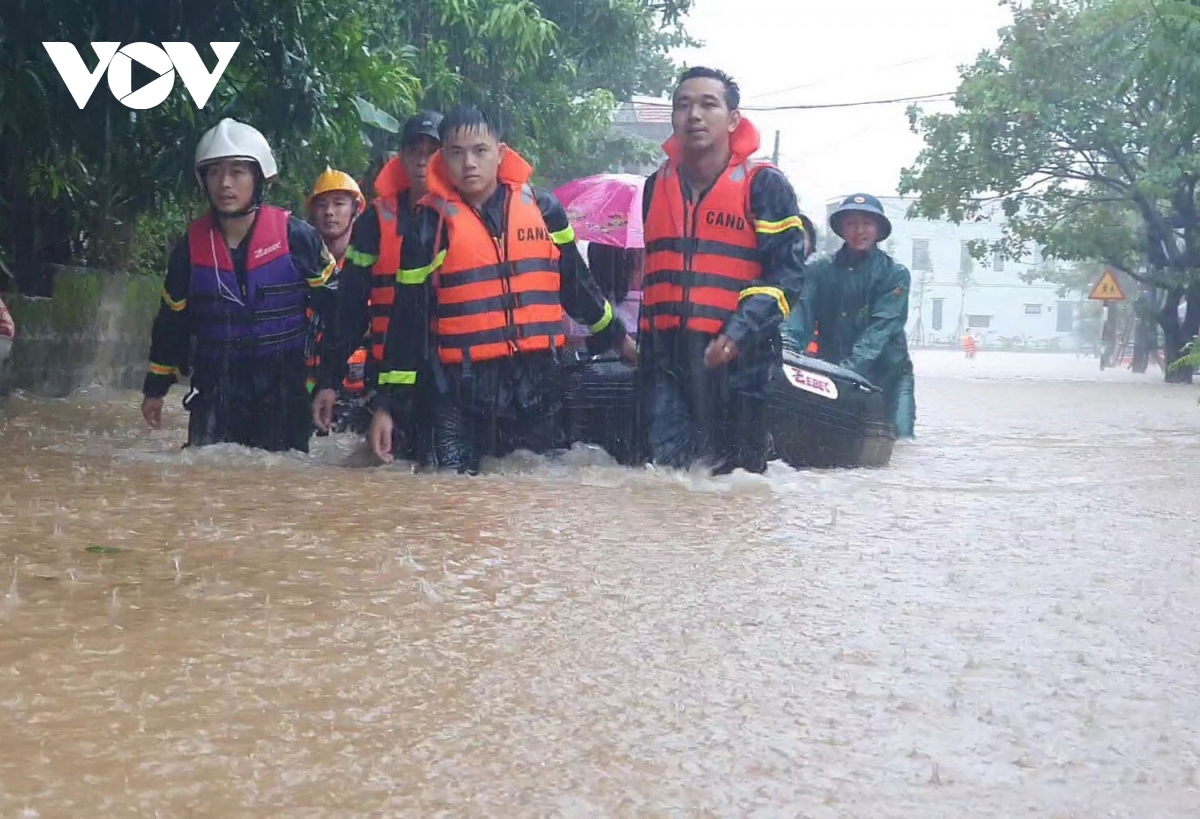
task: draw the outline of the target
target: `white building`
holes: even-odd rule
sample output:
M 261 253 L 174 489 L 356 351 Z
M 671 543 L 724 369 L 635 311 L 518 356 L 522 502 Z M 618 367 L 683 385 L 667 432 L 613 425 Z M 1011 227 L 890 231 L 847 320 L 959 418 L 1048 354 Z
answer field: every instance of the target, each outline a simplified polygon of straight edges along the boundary
M 969 331 L 991 348 L 1044 349 L 1073 349 L 1076 344 L 1076 324 L 1083 293 L 1064 299 L 1058 295 L 1058 286 L 1047 282 L 1026 283 L 1020 276 L 1036 270 L 1043 262 L 1036 247 L 1024 259 L 1011 259 L 992 252 L 985 264 L 972 258 L 968 243 L 982 240 L 990 245 L 1002 237 L 1003 217 L 957 225 L 949 222 L 906 218 L 912 199 L 899 197 L 880 197 L 894 231 L 882 248 L 912 272 L 908 328 L 910 346 L 958 346 L 963 335 Z M 830 213 L 843 201 L 844 196 L 826 202 L 826 214 Z M 823 237 L 822 248 L 837 247 L 836 237 Z

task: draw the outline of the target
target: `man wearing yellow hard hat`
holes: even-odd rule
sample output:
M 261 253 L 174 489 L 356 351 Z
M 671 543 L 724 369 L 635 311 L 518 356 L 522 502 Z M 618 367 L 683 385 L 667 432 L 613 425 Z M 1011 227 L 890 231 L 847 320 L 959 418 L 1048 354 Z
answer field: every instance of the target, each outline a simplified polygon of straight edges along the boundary
M 356 181 L 348 173 L 328 167 L 317 179 L 308 199 L 310 221 L 318 231 L 332 255 L 341 265 L 350 241 L 351 231 L 356 218 L 365 209 L 366 201 Z
M 365 208 L 366 201 L 356 181 L 348 173 L 328 167 L 317 179 L 308 199 L 309 219 L 336 260 L 340 272 L 343 265 L 355 221 Z M 352 404 L 364 396 L 363 374 L 367 353 L 365 345 L 361 345 L 349 356 L 347 372 L 341 379 L 340 397 Z M 321 379 L 322 360 L 320 354 L 326 330 L 333 317 L 310 316 L 313 326 L 309 341 L 308 358 L 309 365 L 308 390 L 312 393 Z M 349 411 L 340 413 L 340 417 L 354 427 Z M 336 375 L 328 379 L 333 383 L 337 383 Z M 365 416 L 360 427 L 369 420 Z

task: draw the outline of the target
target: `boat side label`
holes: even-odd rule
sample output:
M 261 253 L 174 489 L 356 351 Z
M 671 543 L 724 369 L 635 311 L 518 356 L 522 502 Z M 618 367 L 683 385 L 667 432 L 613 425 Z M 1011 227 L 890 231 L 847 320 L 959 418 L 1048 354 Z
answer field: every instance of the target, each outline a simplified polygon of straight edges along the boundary
M 828 377 L 801 369 L 784 363 L 782 369 L 787 379 L 793 386 L 819 396 L 832 400 L 837 400 L 839 394 L 836 384 Z

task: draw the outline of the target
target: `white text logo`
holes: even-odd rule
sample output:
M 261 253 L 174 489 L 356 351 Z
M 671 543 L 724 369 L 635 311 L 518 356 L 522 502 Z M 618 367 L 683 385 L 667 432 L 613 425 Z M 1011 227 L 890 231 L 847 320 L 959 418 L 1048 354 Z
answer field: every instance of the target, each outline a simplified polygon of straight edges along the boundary
M 210 74 L 194 46 L 185 42 L 163 42 L 162 47 L 146 42 L 134 42 L 121 47 L 119 42 L 102 42 L 90 43 L 98 59 L 95 70 L 89 72 L 75 45 L 65 42 L 42 42 L 46 50 L 79 108 L 83 109 L 93 94 L 101 75 L 107 71 L 109 89 L 115 98 L 128 108 L 142 110 L 152 108 L 162 103 L 173 90 L 176 70 L 198 108 L 203 108 L 240 44 L 236 42 L 214 42 L 209 44 L 219 59 L 216 67 Z M 132 91 L 132 64 L 135 60 L 159 76 L 136 91 Z
M 254 259 L 260 259 L 271 253 L 278 251 L 282 248 L 282 241 L 273 244 L 267 247 L 257 249 L 254 254 Z

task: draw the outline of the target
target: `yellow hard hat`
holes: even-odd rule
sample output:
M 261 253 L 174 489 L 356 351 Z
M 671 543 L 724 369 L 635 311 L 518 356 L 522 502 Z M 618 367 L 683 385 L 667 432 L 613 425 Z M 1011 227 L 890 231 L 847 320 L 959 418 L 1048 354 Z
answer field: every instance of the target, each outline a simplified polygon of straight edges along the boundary
M 332 169 L 327 166 L 326 170 L 318 177 L 308 199 L 308 205 L 311 209 L 312 204 L 316 197 L 327 192 L 340 191 L 351 193 L 358 199 L 360 209 L 365 207 L 365 198 L 361 191 L 359 186 L 352 176 L 342 171 Z

